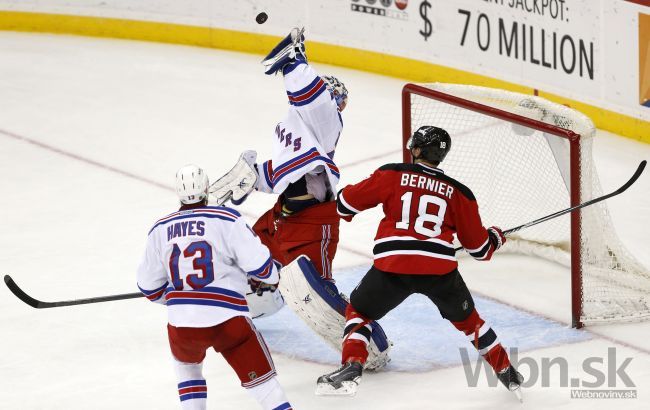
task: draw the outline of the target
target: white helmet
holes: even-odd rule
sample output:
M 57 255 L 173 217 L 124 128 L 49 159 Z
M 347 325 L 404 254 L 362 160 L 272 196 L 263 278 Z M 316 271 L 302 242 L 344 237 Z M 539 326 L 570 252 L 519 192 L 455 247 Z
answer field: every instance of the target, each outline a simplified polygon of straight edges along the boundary
M 176 191 L 182 204 L 192 204 L 197 203 L 205 199 L 208 194 L 209 180 L 207 174 L 198 166 L 191 164 L 179 169 L 176 174 Z

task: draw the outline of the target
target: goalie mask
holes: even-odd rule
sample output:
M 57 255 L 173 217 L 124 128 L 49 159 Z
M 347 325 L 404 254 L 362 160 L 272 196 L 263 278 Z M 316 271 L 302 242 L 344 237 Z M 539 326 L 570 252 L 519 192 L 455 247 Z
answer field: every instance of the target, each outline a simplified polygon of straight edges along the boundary
M 348 91 L 344 84 L 337 79 L 336 77 L 332 76 L 322 76 L 323 81 L 325 82 L 326 86 L 334 98 L 340 111 L 344 109 L 347 104 L 348 95 Z
M 444 129 L 432 126 L 423 126 L 419 128 L 407 142 L 407 147 L 411 152 L 415 148 L 420 148 L 421 151 L 418 157 L 414 157 L 414 159 L 420 159 L 433 164 L 438 164 L 442 162 L 449 151 L 451 147 L 451 139 L 449 135 Z
M 176 174 L 176 192 L 182 204 L 194 204 L 206 199 L 208 194 L 207 191 L 209 184 L 208 176 L 200 167 L 190 164 L 179 169 Z

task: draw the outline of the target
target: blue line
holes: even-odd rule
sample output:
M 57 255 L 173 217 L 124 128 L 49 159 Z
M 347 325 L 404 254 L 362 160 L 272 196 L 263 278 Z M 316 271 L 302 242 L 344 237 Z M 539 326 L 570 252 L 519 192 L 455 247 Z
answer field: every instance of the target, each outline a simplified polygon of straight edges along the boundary
M 197 386 L 206 386 L 206 380 L 202 379 L 196 379 L 194 380 L 189 380 L 178 384 L 178 388 L 192 387 Z
M 192 290 L 194 289 L 180 290 L 175 289 L 172 287 L 170 287 L 166 290 L 169 292 L 203 292 L 216 294 L 220 294 L 233 297 L 238 298 L 245 301 L 245 297 L 237 292 L 233 291 L 229 289 L 208 286 L 198 289 Z
M 307 99 L 303 101 L 298 102 L 294 102 L 290 101 L 290 104 L 294 106 L 302 106 L 307 105 L 314 101 L 316 99 L 326 90 L 326 86 L 323 84 L 321 88 L 317 91 L 312 96 Z
M 265 161 L 262 166 L 263 172 L 267 183 L 270 188 L 273 188 L 273 183 L 271 180 L 271 176 L 268 175 L 268 170 L 267 172 L 268 165 L 266 164 L 270 161 Z
M 202 399 L 207 399 L 207 393 L 192 393 L 188 394 L 185 394 L 180 396 L 180 402 L 192 399 L 199 399 L 204 398 Z
M 167 300 L 167 306 L 178 305 L 194 305 L 209 306 L 220 307 L 238 311 L 246 312 L 250 311 L 247 306 L 236 305 L 225 302 L 213 300 L 187 299 L 178 298 Z
M 207 206 L 205 207 L 197 208 L 197 210 L 204 209 L 220 210 L 224 210 L 234 214 L 235 216 L 240 217 L 241 217 L 241 214 L 236 210 L 232 208 L 224 206 Z
M 271 264 L 271 258 L 269 255 L 269 257 L 263 264 L 260 268 L 250 271 L 246 272 L 250 275 L 256 276 L 264 270 L 267 266 Z
M 276 184 L 282 179 L 288 175 L 301 168 L 315 161 L 321 161 L 325 162 L 325 157 L 320 156 L 309 160 L 297 166 L 290 170 L 291 171 L 286 172 L 275 181 L 275 185 Z M 338 178 L 340 177 L 339 173 L 333 170 L 325 165 L 326 169 L 328 169 L 332 174 Z
M 140 287 L 139 284 L 137 285 L 140 291 L 146 296 L 148 296 L 160 291 L 161 290 L 162 290 L 168 286 L 168 281 L 166 281 L 165 284 L 158 288 L 154 290 L 148 291 L 150 290 L 146 290 Z
M 275 166 L 276 171 L 292 163 L 309 155 L 314 152 L 318 152 L 317 151 L 316 147 L 312 148 L 308 151 L 295 157 L 276 167 Z

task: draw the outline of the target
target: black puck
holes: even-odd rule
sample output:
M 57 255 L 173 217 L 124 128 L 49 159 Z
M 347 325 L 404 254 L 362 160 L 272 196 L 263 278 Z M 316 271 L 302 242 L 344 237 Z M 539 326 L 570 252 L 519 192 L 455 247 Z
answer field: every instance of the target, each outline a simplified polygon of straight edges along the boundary
M 268 15 L 264 12 L 260 12 L 256 17 L 256 21 L 258 24 L 262 24 L 266 22 L 268 18 Z

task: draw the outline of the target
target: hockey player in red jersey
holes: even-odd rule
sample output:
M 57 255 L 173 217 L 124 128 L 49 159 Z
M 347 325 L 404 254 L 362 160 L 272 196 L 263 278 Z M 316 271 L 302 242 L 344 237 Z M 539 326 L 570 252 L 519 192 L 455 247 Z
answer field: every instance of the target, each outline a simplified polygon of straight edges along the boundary
M 279 383 L 270 353 L 261 335 L 252 323 L 244 294 L 248 288 L 247 278 L 253 279 L 254 287 L 266 283 L 270 286 L 277 285 L 279 278 L 278 269 L 266 248 L 236 210 L 224 207 L 208 206 L 208 178 L 202 169 L 193 164 L 179 169 L 176 178 L 176 189 L 181 202 L 180 210 L 158 220 L 149 232 L 145 253 L 137 273 L 138 287 L 149 300 L 166 305 L 168 313 L 168 336 L 178 380 L 178 391 L 181 407 L 185 410 L 201 410 L 206 408 L 207 384 L 202 372 L 203 361 L 209 348 L 221 353 L 240 379 L 242 385 L 265 410 L 290 410 L 291 408 Z
M 363 364 L 366 360 L 369 329 L 367 323 L 381 318 L 413 293 L 425 294 L 438 308 L 442 316 L 467 336 L 468 340 L 491 366 L 505 386 L 518 395 L 523 378 L 513 367 L 495 332 L 481 317 L 475 308 L 473 299 L 459 272 L 453 242 L 454 234 L 466 250 L 476 259 L 487 261 L 507 240 L 498 227 L 485 228 L 482 224 L 476 200 L 471 190 L 447 175 L 438 167 L 451 147 L 451 138 L 445 130 L 431 126 L 422 126 L 414 133 L 407 146 L 414 159 L 414 163 L 387 164 L 378 169 L 368 178 L 356 184 L 347 186 L 339 192 L 337 200 L 338 214 L 349 220 L 358 213 L 381 204 L 385 215 L 379 225 L 374 244 L 374 264 L 350 296 L 350 303 L 347 308 L 341 368 L 318 379 L 317 394 L 354 394 L 362 373 Z

